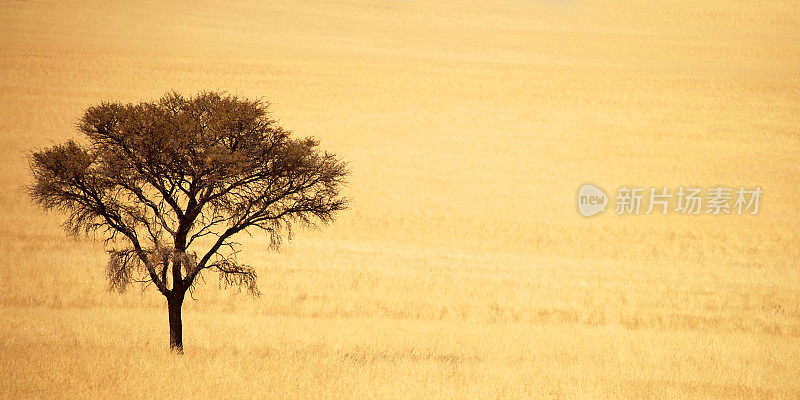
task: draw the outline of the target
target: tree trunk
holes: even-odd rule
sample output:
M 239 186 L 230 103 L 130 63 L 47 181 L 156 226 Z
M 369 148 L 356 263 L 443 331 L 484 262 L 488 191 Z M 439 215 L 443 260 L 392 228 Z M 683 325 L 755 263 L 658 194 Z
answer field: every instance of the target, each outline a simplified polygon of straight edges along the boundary
M 179 295 L 174 295 L 169 297 L 168 298 L 169 319 L 170 333 L 170 350 L 178 354 L 183 354 L 182 331 L 181 309 L 183 300 L 183 296 Z

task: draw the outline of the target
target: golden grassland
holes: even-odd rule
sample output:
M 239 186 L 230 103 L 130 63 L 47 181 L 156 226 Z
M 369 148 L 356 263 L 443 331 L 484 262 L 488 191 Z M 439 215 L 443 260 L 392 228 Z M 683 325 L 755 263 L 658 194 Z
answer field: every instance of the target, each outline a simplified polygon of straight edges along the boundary
M 800 398 L 800 245 L 800 189 L 800 7 L 790 2 L 592 2 L 507 0 L 492 2 L 350 0 L 169 4 L 137 2 L 0 3 L 0 368 L 0 398 L 166 397 L 351 398 L 709 398 Z M 189 94 L 206 89 L 268 99 L 280 123 L 300 135 L 311 135 L 350 162 L 352 208 L 323 230 L 302 230 L 276 254 L 261 235 L 244 236 L 242 259 L 258 268 L 261 298 L 218 288 L 216 276 L 209 275 L 184 307 L 184 357 L 169 354 L 166 305 L 151 287 L 120 294 L 106 292 L 104 248 L 91 240 L 64 237 L 57 214 L 43 214 L 29 203 L 22 186 L 29 180 L 24 152 L 74 137 L 73 125 L 84 108 L 104 100 L 135 101 L 155 98 L 172 89 Z M 587 220 L 575 211 L 575 190 L 588 181 L 612 191 L 619 186 L 761 186 L 765 193 L 758 216 L 618 216 L 609 211 Z

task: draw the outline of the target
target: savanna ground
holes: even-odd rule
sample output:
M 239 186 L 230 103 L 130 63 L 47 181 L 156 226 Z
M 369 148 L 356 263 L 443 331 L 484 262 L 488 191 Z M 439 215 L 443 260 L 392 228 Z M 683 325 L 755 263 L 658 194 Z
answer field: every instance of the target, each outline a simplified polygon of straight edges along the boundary
M 800 161 L 800 7 L 790 2 L 594 2 L 505 0 L 489 2 L 352 0 L 348 1 L 202 2 L 166 5 L 155 2 L 1 2 L 0 15 L 0 397 L 7 398 L 375 398 L 709 398 L 800 398 L 800 232 Z M 82 109 L 103 100 L 152 100 L 173 89 L 188 94 L 207 89 L 270 99 L 275 117 L 299 135 L 311 135 L 350 162 L 352 207 L 326 229 L 300 232 L 277 253 L 268 250 L 263 236 L 244 237 L 242 259 L 257 267 L 262 297 L 221 290 L 211 274 L 184 307 L 184 357 L 169 354 L 166 304 L 152 287 L 120 294 L 106 292 L 104 248 L 89 240 L 64 237 L 58 214 L 43 214 L 28 202 L 23 186 L 28 180 L 25 150 L 67 140 Z M 586 220 L 575 209 L 575 190 L 588 181 L 612 191 L 619 186 L 761 186 L 765 193 L 758 216 L 618 216 L 610 211 Z

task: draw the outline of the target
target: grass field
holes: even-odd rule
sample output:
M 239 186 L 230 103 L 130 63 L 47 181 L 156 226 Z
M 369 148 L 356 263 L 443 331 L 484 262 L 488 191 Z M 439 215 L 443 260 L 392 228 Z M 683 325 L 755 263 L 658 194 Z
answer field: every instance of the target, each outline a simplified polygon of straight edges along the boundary
M 800 5 L 789 2 L 632 2 L 499 0 L 490 2 L 354 0 L 344 1 L 284 1 L 239 3 L 207 1 L 179 4 L 152 2 L 0 2 L 0 376 L 0 398 L 396 398 L 703 399 L 800 398 L 800 212 Z M 75 137 L 74 125 L 84 109 L 103 100 L 134 101 L 155 99 L 172 89 L 188 94 L 211 89 L 270 100 L 275 117 L 298 135 L 313 136 L 350 163 L 350 208 L 325 229 L 301 231 L 278 252 L 269 251 L 264 236 L 244 237 L 242 259 L 257 267 L 261 297 L 220 289 L 213 274 L 184 305 L 184 357 L 169 354 L 166 304 L 152 287 L 120 294 L 107 292 L 104 247 L 90 239 L 65 237 L 58 214 L 44 214 L 30 203 L 23 187 L 29 180 L 25 152 Z M 764 191 L 760 212 L 753 216 L 615 215 L 612 209 L 588 220 L 576 212 L 576 190 L 587 181 L 612 191 L 619 186 L 760 186 Z

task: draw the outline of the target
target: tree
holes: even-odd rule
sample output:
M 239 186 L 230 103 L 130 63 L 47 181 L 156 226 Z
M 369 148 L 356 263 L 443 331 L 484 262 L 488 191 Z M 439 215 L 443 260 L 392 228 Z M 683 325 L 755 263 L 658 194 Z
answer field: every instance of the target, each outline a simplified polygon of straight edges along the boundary
M 266 231 L 270 247 L 278 247 L 283 236 L 291 237 L 293 224 L 313 225 L 331 222 L 335 213 L 346 208 L 347 200 L 339 194 L 348 171 L 345 163 L 332 154 L 318 150 L 318 142 L 312 138 L 297 139 L 270 117 L 267 101 L 249 100 L 214 92 L 206 92 L 187 98 L 173 92 L 156 101 L 133 104 L 106 102 L 86 110 L 77 127 L 86 140 L 81 144 L 71 141 L 30 153 L 29 162 L 34 182 L 27 188 L 33 200 L 44 209 L 66 213 L 65 229 L 71 234 L 91 234 L 102 239 L 110 249 L 107 273 L 110 288 L 122 291 L 134 282 L 152 284 L 166 298 L 169 312 L 170 348 L 179 353 L 183 352 L 181 310 L 186 291 L 192 291 L 199 275 L 206 270 L 217 270 L 222 285 L 243 287 L 258 296 L 255 269 L 237 262 L 236 255 L 240 248 L 233 238 L 241 232 Z

